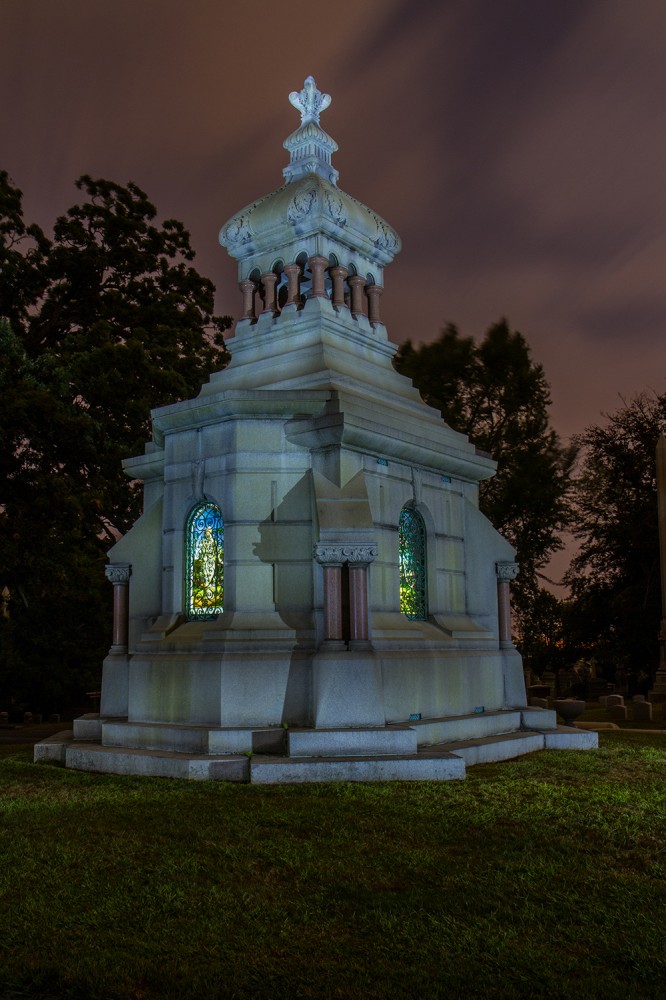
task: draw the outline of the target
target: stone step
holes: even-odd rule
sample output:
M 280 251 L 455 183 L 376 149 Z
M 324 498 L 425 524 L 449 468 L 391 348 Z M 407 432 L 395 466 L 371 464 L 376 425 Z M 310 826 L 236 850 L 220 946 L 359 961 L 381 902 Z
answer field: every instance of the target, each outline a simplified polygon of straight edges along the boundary
M 74 738 L 73 730 L 65 730 L 57 733 L 51 736 L 34 745 L 33 761 L 57 763 L 64 765 L 66 750 Z
M 411 726 L 393 727 L 394 728 L 363 727 L 348 729 L 294 729 L 287 732 L 286 754 L 290 757 L 312 757 L 410 755 L 416 754 L 417 750 L 416 732 Z
M 551 730 L 539 731 L 523 731 L 480 738 L 442 743 L 436 748 L 461 756 L 468 767 L 480 763 L 487 763 L 505 760 L 544 749 L 564 750 L 569 749 L 582 750 L 595 749 L 598 745 L 598 733 L 565 726 L 558 726 Z
M 408 724 L 415 729 L 419 747 L 439 745 L 449 741 L 481 738 L 524 730 L 539 731 L 556 728 L 556 711 L 548 709 L 526 707 L 522 708 L 475 713 L 471 714 L 413 721 Z
M 540 732 L 513 732 L 472 739 L 449 742 L 438 744 L 438 749 L 444 750 L 462 758 L 467 766 L 471 766 L 481 763 L 488 763 L 506 760 L 529 753 L 544 749 L 545 741 L 544 734 Z
M 487 737 L 520 730 L 522 723 L 522 709 L 483 712 L 458 716 L 451 716 L 434 719 L 426 719 L 408 722 L 415 731 L 419 747 L 431 746 L 466 739 Z
M 563 750 L 572 749 L 585 750 L 598 748 L 598 733 L 594 731 L 584 730 L 577 727 L 565 726 L 557 726 L 555 730 L 544 732 L 544 749 Z
M 592 749 L 598 745 L 597 732 L 561 726 L 549 731 L 504 733 L 469 740 L 453 741 L 410 754 L 381 754 L 290 756 L 259 753 L 241 755 L 183 752 L 154 749 L 107 746 L 72 739 L 72 732 L 64 731 L 35 745 L 35 760 L 65 764 L 71 768 L 91 772 L 274 784 L 328 781 L 464 780 L 467 765 L 506 760 L 542 749 Z
M 99 713 L 88 713 L 74 719 L 73 724 L 73 735 L 74 739 L 87 741 L 94 740 L 101 740 L 102 728 L 102 724 Z
M 117 747 L 104 747 L 97 744 L 78 742 L 66 746 L 64 763 L 69 768 L 92 772 L 206 780 L 219 780 L 241 782 L 249 782 L 249 757 L 245 756 L 191 754 L 141 749 L 130 750 Z
M 278 728 L 207 727 L 203 726 L 122 721 L 124 722 L 103 722 L 101 728 L 101 741 L 103 746 L 133 749 L 172 750 L 187 753 L 216 754 L 241 754 L 249 752 L 272 753 L 285 753 L 285 729 Z
M 280 758 L 254 755 L 250 760 L 250 781 L 256 784 L 283 784 L 316 782 L 363 781 L 378 781 L 461 780 L 465 778 L 465 761 L 459 756 L 445 752 L 436 752 L 401 756 L 298 757 Z

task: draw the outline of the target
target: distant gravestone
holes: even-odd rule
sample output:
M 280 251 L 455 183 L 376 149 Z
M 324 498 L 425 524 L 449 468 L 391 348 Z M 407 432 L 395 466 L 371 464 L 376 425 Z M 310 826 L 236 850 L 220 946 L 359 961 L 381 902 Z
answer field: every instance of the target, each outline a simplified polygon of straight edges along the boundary
M 551 695 L 555 694 L 557 680 L 555 672 L 546 671 L 542 676 L 542 683 L 548 686 Z
M 599 702 L 601 706 L 601 707 L 606 708 L 608 695 L 604 695 L 599 697 Z
M 624 696 L 617 694 L 607 695 L 606 702 L 606 708 L 608 709 L 614 706 L 624 706 Z
M 634 699 L 633 708 L 633 721 L 652 722 L 652 703 L 645 701 L 636 702 Z
M 625 721 L 627 718 L 627 707 L 623 704 L 613 704 L 606 707 L 607 717 L 613 721 Z
M 646 700 L 645 696 L 641 694 L 635 694 L 632 700 L 634 704 L 641 702 L 645 702 Z

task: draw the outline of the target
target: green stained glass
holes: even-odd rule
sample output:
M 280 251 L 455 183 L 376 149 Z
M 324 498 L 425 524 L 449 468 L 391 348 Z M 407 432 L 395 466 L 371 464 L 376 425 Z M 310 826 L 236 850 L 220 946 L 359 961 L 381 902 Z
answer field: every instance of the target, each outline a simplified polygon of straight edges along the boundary
M 186 616 L 190 619 L 205 619 L 214 617 L 223 611 L 224 591 L 224 524 L 221 511 L 215 504 L 203 503 L 195 507 L 188 517 L 186 529 Z
M 400 607 L 400 611 L 412 620 L 423 620 L 427 618 L 426 579 L 426 537 L 425 524 L 419 512 L 412 508 L 404 508 L 401 512 L 399 522 Z

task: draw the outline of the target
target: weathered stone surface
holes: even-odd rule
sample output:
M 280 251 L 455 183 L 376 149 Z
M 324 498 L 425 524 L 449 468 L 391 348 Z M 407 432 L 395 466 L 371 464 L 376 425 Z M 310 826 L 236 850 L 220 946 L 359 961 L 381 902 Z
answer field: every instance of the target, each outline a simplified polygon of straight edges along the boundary
M 635 722 L 648 721 L 652 721 L 653 715 L 653 708 L 651 703 L 646 701 L 634 701 L 632 707 L 632 717 Z
M 73 726 L 73 731 L 74 739 L 81 740 L 85 740 L 100 741 L 102 736 L 102 722 L 99 714 L 94 713 L 90 713 L 74 719 Z
M 541 706 L 533 706 L 527 709 L 521 710 L 521 728 L 525 730 L 543 730 L 556 728 L 557 724 L 556 711 L 548 708 L 548 702 Z
M 465 778 L 465 763 L 461 757 L 453 754 L 428 756 L 349 758 L 292 758 L 281 760 L 255 757 L 251 758 L 251 782 L 258 784 L 279 784 L 309 782 L 348 781 L 378 781 L 459 780 Z
M 493 737 L 447 743 L 446 750 L 463 758 L 467 767 L 480 763 L 487 763 L 500 761 L 544 749 L 544 733 L 511 733 Z
M 66 749 L 73 739 L 73 731 L 62 731 L 35 744 L 34 751 L 34 760 L 37 762 L 47 762 L 65 765 L 65 761 Z
M 223 758 L 144 750 L 139 750 L 70 744 L 66 750 L 66 766 L 74 769 L 95 772 L 206 780 L 247 781 L 249 777 L 249 758 L 244 756 Z
M 401 728 L 392 728 L 291 730 L 287 734 L 288 755 L 292 757 L 373 756 L 382 755 L 415 754 L 417 750 L 417 739 L 415 730 L 409 727 Z
M 545 749 L 564 750 L 581 750 L 596 749 L 598 745 L 598 732 L 577 728 L 559 726 L 555 732 L 548 732 L 544 733 L 545 741 Z

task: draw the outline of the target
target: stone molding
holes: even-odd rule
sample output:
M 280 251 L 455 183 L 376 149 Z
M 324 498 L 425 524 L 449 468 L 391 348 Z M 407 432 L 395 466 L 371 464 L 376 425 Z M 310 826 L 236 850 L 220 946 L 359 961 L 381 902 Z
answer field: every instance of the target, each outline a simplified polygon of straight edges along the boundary
M 515 562 L 504 561 L 496 563 L 496 574 L 499 581 L 511 581 L 515 580 L 519 573 L 520 568 L 519 563 Z
M 105 567 L 105 577 L 113 584 L 128 584 L 131 573 L 131 564 L 110 564 Z
M 322 565 L 341 565 L 347 563 L 367 565 L 376 558 L 378 551 L 377 546 L 372 544 L 338 544 L 316 543 L 313 550 L 314 558 Z

